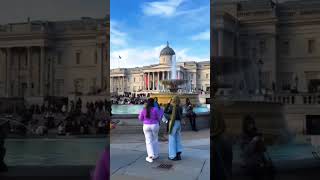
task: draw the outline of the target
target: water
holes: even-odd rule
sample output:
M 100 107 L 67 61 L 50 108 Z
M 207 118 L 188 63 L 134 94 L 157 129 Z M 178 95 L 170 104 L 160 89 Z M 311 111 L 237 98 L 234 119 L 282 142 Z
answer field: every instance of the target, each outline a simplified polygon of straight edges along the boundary
M 5 159 L 6 163 L 10 166 L 21 165 L 50 166 L 59 165 L 95 165 L 101 154 L 107 142 L 105 138 L 87 138 L 81 139 L 76 139 L 8 139 L 5 144 L 7 151 Z
M 142 109 L 143 109 L 143 105 L 112 105 L 112 114 L 139 114 Z M 201 105 L 200 105 L 194 108 L 194 111 L 196 114 L 201 113 L 207 113 L 211 110 L 210 109 L 209 105 L 205 104 Z
M 316 150 L 311 144 L 284 144 L 282 145 L 277 145 L 269 146 L 267 147 L 269 156 L 270 156 L 273 161 L 284 161 L 299 160 L 312 159 L 314 158 L 312 154 L 312 152 Z M 240 161 L 240 149 L 237 145 L 233 147 L 234 161 Z
M 176 55 L 173 55 L 172 57 L 171 72 L 171 80 L 176 79 L 177 79 L 176 76 L 177 76 L 176 69 Z

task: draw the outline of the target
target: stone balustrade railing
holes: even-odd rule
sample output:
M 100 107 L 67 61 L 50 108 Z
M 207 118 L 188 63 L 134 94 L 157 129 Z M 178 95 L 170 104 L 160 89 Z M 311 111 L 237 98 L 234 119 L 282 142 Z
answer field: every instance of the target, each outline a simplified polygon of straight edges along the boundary
M 301 93 L 297 94 L 277 94 L 266 97 L 266 100 L 272 102 L 276 102 L 284 104 L 299 105 L 320 105 L 320 93 Z

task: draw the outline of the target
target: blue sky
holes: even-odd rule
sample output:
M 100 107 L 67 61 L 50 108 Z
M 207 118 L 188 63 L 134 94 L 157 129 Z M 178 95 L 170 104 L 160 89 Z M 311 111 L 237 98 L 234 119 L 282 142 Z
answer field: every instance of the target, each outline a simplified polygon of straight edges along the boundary
M 175 50 L 178 61 L 200 61 L 209 60 L 210 54 L 210 0 L 123 0 L 111 0 L 110 3 L 111 32 L 110 36 L 111 42 L 111 68 L 126 67 L 135 67 L 159 63 L 159 54 L 161 50 L 166 44 L 168 40 L 171 47 Z M 119 62 L 119 54 L 122 58 Z

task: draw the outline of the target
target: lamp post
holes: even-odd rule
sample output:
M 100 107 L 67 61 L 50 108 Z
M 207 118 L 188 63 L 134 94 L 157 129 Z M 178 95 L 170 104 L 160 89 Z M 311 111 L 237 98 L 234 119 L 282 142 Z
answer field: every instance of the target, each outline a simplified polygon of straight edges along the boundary
M 259 95 L 262 95 L 262 68 L 264 63 L 261 58 L 260 58 L 257 63 L 259 72 L 258 71 L 259 75 Z

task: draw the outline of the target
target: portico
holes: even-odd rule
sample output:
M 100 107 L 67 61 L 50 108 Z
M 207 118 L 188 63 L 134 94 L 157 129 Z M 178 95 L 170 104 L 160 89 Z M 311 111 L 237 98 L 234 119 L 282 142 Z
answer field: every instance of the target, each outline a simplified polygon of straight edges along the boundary
M 143 85 L 143 90 L 148 91 L 161 91 L 165 90 L 164 85 L 163 86 L 160 82 L 163 80 L 170 80 L 172 76 L 171 71 L 170 69 L 165 70 L 159 69 L 157 71 L 156 67 L 155 70 L 147 70 L 143 72 L 143 80 L 144 78 Z M 177 79 L 184 79 L 183 72 L 180 70 L 178 70 L 176 76 Z
M 50 61 L 46 60 L 46 54 L 47 48 L 43 45 L 38 46 L 11 47 L 1 47 L 2 57 L 5 62 L 6 66 L 3 66 L 2 70 L 5 72 L 5 96 L 9 97 L 14 96 L 22 97 L 23 96 L 32 96 L 37 94 L 41 96 L 45 95 L 45 93 L 50 91 L 50 87 L 47 81 L 49 77 L 46 77 L 45 72 L 50 72 Z
M 106 28 L 104 19 L 100 19 L 84 18 L 84 19 L 65 22 L 63 21 L 50 22 L 49 26 L 48 22 L 40 21 L 31 21 L 13 24 L 1 25 L 0 38 L 0 97 L 30 97 L 63 96 L 65 97 L 71 94 L 94 94 L 106 92 L 109 95 L 109 70 L 109 63 L 107 58 L 109 55 L 106 50 Z M 81 32 L 81 37 L 78 33 Z

